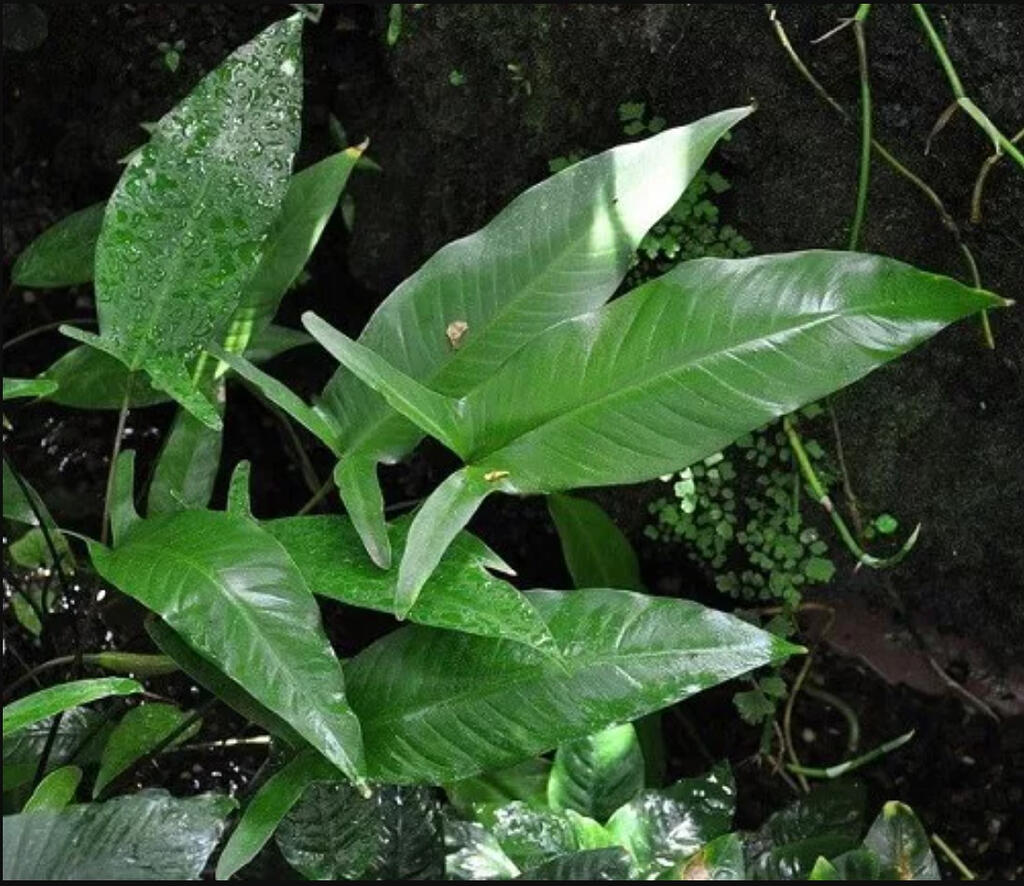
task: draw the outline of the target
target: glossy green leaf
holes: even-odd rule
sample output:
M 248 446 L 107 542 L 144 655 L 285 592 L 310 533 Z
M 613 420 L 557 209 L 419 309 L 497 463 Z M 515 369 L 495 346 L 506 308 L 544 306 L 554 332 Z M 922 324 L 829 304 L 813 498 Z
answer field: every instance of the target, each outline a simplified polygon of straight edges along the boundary
M 159 618 L 151 616 L 145 622 L 146 631 L 157 647 L 194 681 L 231 707 L 246 720 L 257 724 L 286 746 L 292 748 L 307 747 L 306 742 L 287 722 L 259 702 L 240 685 L 231 679 L 213 663 L 201 655 Z
M 555 758 L 547 790 L 549 803 L 553 809 L 571 809 L 603 823 L 616 809 L 631 801 L 644 787 L 644 760 L 633 724 L 625 723 L 559 746 Z
M 747 879 L 744 851 L 740 838 L 734 833 L 721 835 L 704 846 L 663 879 L 688 880 L 726 880 L 743 881 Z
M 19 256 L 13 267 L 11 277 L 14 284 L 25 287 L 50 288 L 66 287 L 89 282 L 93 279 L 95 246 L 104 217 L 105 203 L 98 203 L 71 214 L 51 226 L 34 240 Z
M 838 781 L 818 786 L 808 795 L 769 817 L 749 842 L 750 872 L 755 879 L 806 879 L 819 856 L 831 858 L 854 848 L 859 844 L 863 823 L 865 792 L 862 784 L 856 782 Z
M 321 626 L 318 607 L 301 574 L 281 545 L 251 519 L 227 512 L 183 511 L 139 523 L 113 551 L 92 543 L 89 550 L 96 570 L 107 580 L 163 618 L 168 625 L 259 702 L 286 720 L 298 733 L 356 782 L 361 784 L 365 770 L 359 724 L 345 700 L 342 671 Z
M 111 734 L 102 753 L 99 770 L 92 791 L 93 799 L 99 797 L 107 786 L 111 784 L 137 761 L 159 746 L 191 717 L 190 713 L 168 704 L 148 703 L 133 708 L 124 715 Z M 189 728 L 179 734 L 169 746 L 173 747 L 194 736 L 202 726 L 201 720 L 196 720 Z
M 568 320 L 542 334 L 507 360 L 491 377 L 460 399 L 419 396 L 416 383 L 364 346 L 319 322 L 305 325 L 328 350 L 407 417 L 463 455 L 471 470 L 504 477 L 494 488 L 520 493 L 552 492 L 580 487 L 634 483 L 669 473 L 717 451 L 742 434 L 852 382 L 932 336 L 948 324 L 980 310 L 1005 304 L 999 297 L 886 258 L 853 253 L 813 251 L 743 259 L 702 259 L 686 262 L 589 315 Z M 426 560 L 408 565 L 405 591 L 413 597 L 431 565 Z M 429 499 L 420 513 L 432 514 Z
M 556 857 L 524 872 L 522 879 L 530 881 L 599 881 L 604 880 L 619 881 L 635 879 L 635 872 L 629 852 L 617 847 L 586 850 Z
M 408 616 L 417 623 L 491 637 L 503 637 L 557 655 L 554 639 L 527 597 L 508 583 L 494 577 L 486 567 L 501 568 L 504 564 L 477 539 L 465 532 L 455 540 Z M 285 547 L 314 593 L 352 605 L 394 614 L 397 569 L 382 571 L 370 561 L 351 522 L 341 516 L 319 515 L 270 520 L 261 524 Z M 401 551 L 405 546 L 411 516 L 403 516 L 390 524 L 389 531 L 394 549 Z
M 143 687 L 133 679 L 108 677 L 73 681 L 43 689 L 5 705 L 3 709 L 3 723 L 2 732 L 5 737 L 18 730 L 74 707 L 112 696 L 130 695 L 143 691 Z
M 33 397 L 42 397 L 53 393 L 58 387 L 57 383 L 48 379 L 33 379 L 5 378 L 3 380 L 3 400 Z
M 290 165 L 298 144 L 301 97 L 301 15 L 275 23 L 223 61 L 176 107 L 156 123 L 149 140 L 129 161 L 107 205 L 96 249 L 95 283 L 100 335 L 63 328 L 66 333 L 119 359 L 129 370 L 145 370 L 151 381 L 212 427 L 221 423 L 212 405 L 192 385 L 189 364 L 208 340 L 223 332 L 240 300 L 242 289 L 257 268 L 268 230 L 277 216 L 288 186 Z
M 624 591 L 598 589 L 572 592 L 534 591 L 526 595 L 545 621 L 564 657 L 562 663 L 520 644 L 413 625 L 387 635 L 356 656 L 346 665 L 350 700 L 363 726 L 371 776 L 384 781 L 444 783 L 512 764 L 568 741 L 664 707 L 710 686 L 801 650 L 737 619 L 684 600 L 655 598 Z
M 101 803 L 75 805 L 58 812 L 40 812 L 3 817 L 3 879 L 46 880 L 185 880 L 198 878 L 223 831 L 226 817 L 236 804 L 229 797 L 206 794 L 180 800 L 161 790 L 147 790 Z
M 556 493 L 547 498 L 548 508 L 557 530 L 568 569 L 577 588 L 606 587 L 640 591 L 644 590 L 636 554 L 631 544 L 601 507 L 589 500 Z
M 306 878 L 320 880 L 358 879 L 369 880 L 438 879 L 443 870 L 444 848 L 439 807 L 429 788 L 415 788 L 386 785 L 375 786 L 371 797 L 361 797 L 349 785 L 319 782 L 308 787 L 277 829 L 276 842 L 286 860 Z
M 83 345 L 74 348 L 57 360 L 42 374 L 42 378 L 54 381 L 59 387 L 47 398 L 60 405 L 84 409 L 119 409 L 123 401 L 126 382 L 130 374 L 126 366 L 114 357 L 88 346 Z M 261 332 L 255 333 L 246 351 L 246 358 L 256 363 L 262 363 L 291 349 L 309 343 L 312 339 L 303 332 L 271 324 Z M 135 373 L 130 391 L 129 404 L 133 409 L 168 402 L 172 399 L 164 392 L 154 388 L 143 373 Z
M 445 862 L 445 872 L 449 880 L 498 880 L 511 879 L 519 876 L 520 870 L 505 853 L 492 833 L 479 823 L 445 817 L 444 828 L 446 857 Z
M 37 812 L 56 812 L 66 807 L 73 799 L 83 774 L 78 766 L 64 766 L 53 771 L 41 780 L 22 809 L 22 813 Z
M 151 517 L 190 508 L 201 509 L 209 505 L 219 467 L 223 441 L 223 431 L 209 427 L 186 410 L 179 409 L 159 455 L 147 496 L 147 515 Z M 219 413 L 224 410 L 225 386 L 222 380 L 211 384 Z
M 219 857 L 216 870 L 217 879 L 228 879 L 252 861 L 271 838 L 281 821 L 299 800 L 308 786 L 318 780 L 331 778 L 331 767 L 322 756 L 309 749 L 294 757 L 260 786 L 249 802 Z
M 703 846 L 730 830 L 735 798 L 735 792 L 730 771 L 724 766 L 715 769 L 704 778 L 684 780 L 666 791 L 646 791 L 614 813 L 606 826 L 618 843 L 628 848 L 641 871 L 651 875 L 656 875 L 689 858 Z
M 482 805 L 502 805 L 514 801 L 522 801 L 536 807 L 547 806 L 548 781 L 552 767 L 551 762 L 541 756 L 524 760 L 507 768 L 487 772 L 444 785 L 445 791 L 452 806 L 463 815 L 472 816 L 475 807 Z
M 252 517 L 252 510 L 250 489 L 251 483 L 251 462 L 244 459 L 236 463 L 229 480 L 226 508 L 230 512 L 247 517 Z
M 481 807 L 476 812 L 476 817 L 496 838 L 503 852 L 521 869 L 529 869 L 559 856 L 587 849 L 602 848 L 613 845 L 613 837 L 596 822 L 571 810 L 562 811 L 535 807 L 519 801 L 496 807 Z
M 715 114 L 687 126 L 669 130 L 645 141 L 624 145 L 578 163 L 522 194 L 482 230 L 444 247 L 396 289 L 374 314 L 359 340 L 406 373 L 448 394 L 463 394 L 489 376 L 507 357 L 547 327 L 597 307 L 611 296 L 627 272 L 633 252 L 648 229 L 675 203 L 720 137 L 751 111 L 743 107 Z M 344 370 L 327 384 L 320 402 L 329 419 L 320 425 L 326 445 L 354 463 L 337 474 L 341 495 L 374 560 L 385 569 L 391 563 L 379 494 L 368 491 L 376 484 L 375 463 L 399 459 L 414 447 L 422 433 Z M 290 398 L 299 421 L 303 409 Z M 275 391 L 266 378 L 268 397 Z
M 55 529 L 55 524 L 40 496 L 23 477 L 19 480 L 5 457 L 2 469 L 3 501 L 3 518 L 34 527 L 39 526 L 38 513 L 49 528 Z M 55 532 L 51 534 L 56 546 L 58 537 Z
M 862 847 L 858 847 L 847 851 L 833 858 L 831 863 L 832 867 L 839 875 L 833 879 L 855 881 L 873 881 L 885 879 L 882 875 L 882 864 L 878 856 L 872 850 Z M 815 865 L 816 869 L 819 864 L 820 860 Z
M 351 147 L 326 158 L 292 176 L 278 214 L 268 234 L 262 257 L 256 271 L 244 286 L 241 300 L 232 322 L 232 335 L 244 335 L 246 343 L 265 329 L 275 314 L 282 297 L 304 268 L 337 204 L 340 195 L 351 172 L 361 156 L 362 148 Z M 249 352 L 248 358 L 258 363 Z
M 48 773 L 71 762 L 84 766 L 97 762 L 103 746 L 112 727 L 98 711 L 79 706 L 64 712 L 57 727 L 48 762 Z M 50 717 L 5 736 L 3 742 L 3 791 L 12 791 L 32 782 L 50 734 L 54 718 Z
M 874 853 L 880 861 L 884 879 L 909 880 L 940 880 L 941 876 L 926 833 L 910 806 L 895 801 L 886 802 L 881 813 L 872 825 L 864 841 L 864 847 Z

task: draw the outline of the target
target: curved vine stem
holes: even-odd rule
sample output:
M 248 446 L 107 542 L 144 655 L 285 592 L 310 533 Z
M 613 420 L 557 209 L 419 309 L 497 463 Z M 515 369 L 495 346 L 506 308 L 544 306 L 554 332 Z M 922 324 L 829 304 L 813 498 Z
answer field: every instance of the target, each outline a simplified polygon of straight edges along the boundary
M 870 11 L 870 4 L 861 4 L 851 23 L 856 42 L 859 68 L 861 101 L 861 146 L 857 198 L 848 247 L 852 252 L 857 249 L 866 209 L 870 172 L 872 127 L 872 108 L 865 32 L 864 23 Z
M 903 164 L 876 138 L 872 136 L 870 142 L 872 149 L 898 174 L 918 188 L 935 208 L 943 225 L 953 237 L 967 267 L 973 287 L 980 288 L 981 284 L 976 262 L 968 246 L 963 240 L 959 227 L 936 192 L 922 179 Z M 773 4 L 765 4 L 769 20 L 779 42 L 796 69 L 814 90 L 841 118 L 846 123 L 852 125 L 854 121 L 844 107 L 834 98 L 809 69 L 791 43 Z M 987 311 L 982 311 L 980 315 L 984 339 L 987 347 L 995 348 Z
M 798 465 L 811 492 L 817 501 L 830 517 L 836 529 L 847 548 L 857 561 L 857 568 L 863 565 L 875 569 L 882 569 L 894 566 L 901 562 L 915 545 L 922 525 L 917 525 L 897 552 L 889 557 L 879 558 L 864 551 L 834 504 L 812 465 L 801 438 L 790 417 L 786 415 L 783 419 L 783 428 Z
M 982 220 L 981 204 L 984 186 L 991 169 L 1003 157 L 1003 152 L 997 150 L 983 162 L 977 177 L 972 194 L 971 209 L 971 222 L 978 225 Z M 1024 127 L 1012 137 L 1011 142 L 1016 144 L 1024 138 Z

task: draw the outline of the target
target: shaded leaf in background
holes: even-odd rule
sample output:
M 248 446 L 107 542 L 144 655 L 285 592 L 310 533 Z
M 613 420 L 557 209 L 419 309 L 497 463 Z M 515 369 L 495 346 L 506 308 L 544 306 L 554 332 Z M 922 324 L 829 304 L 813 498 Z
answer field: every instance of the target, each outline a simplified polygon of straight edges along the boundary
M 608 880 L 619 881 L 633 879 L 634 869 L 631 857 L 627 851 L 618 847 L 610 847 L 582 851 L 556 857 L 524 872 L 523 879 L 530 881 L 593 881 Z
M 4 377 L 3 382 L 3 401 L 12 399 L 45 396 L 54 392 L 58 386 L 56 382 L 48 379 L 34 379 L 8 378 Z
M 89 282 L 93 279 L 95 246 L 103 221 L 106 203 L 97 203 L 67 216 L 45 230 L 22 251 L 12 268 L 11 279 L 15 285 L 26 287 L 49 288 L 67 287 Z
M 71 708 L 112 696 L 134 694 L 143 691 L 143 687 L 134 680 L 116 677 L 107 677 L 72 681 L 43 689 L 3 706 L 3 737 Z
M 507 768 L 487 772 L 444 785 L 445 791 L 452 806 L 463 815 L 471 816 L 476 806 L 486 804 L 501 805 L 518 800 L 536 807 L 543 807 L 547 805 L 548 782 L 552 766 L 549 760 L 539 757 L 526 759 Z
M 866 794 L 864 787 L 860 782 L 840 780 L 819 785 L 809 794 L 770 816 L 747 843 L 748 870 L 755 879 L 803 879 L 808 876 L 819 856 L 832 858 L 857 847 L 860 843 Z
M 356 782 L 362 782 L 365 768 L 359 724 L 346 701 L 341 668 L 321 627 L 319 610 L 299 571 L 281 545 L 255 522 L 235 513 L 193 510 L 141 521 L 113 550 L 91 543 L 89 553 L 99 574 L 158 615 L 191 646 L 266 707 L 289 722 L 298 733 Z
M 147 790 L 101 803 L 75 805 L 61 811 L 5 816 L 3 820 L 3 879 L 48 880 L 116 880 L 178 880 L 197 879 L 224 830 L 226 817 L 236 805 L 229 797 L 206 794 L 180 800 L 161 790 Z
M 600 506 L 588 500 L 561 494 L 554 494 L 547 497 L 548 508 L 557 530 L 565 560 L 576 588 L 603 587 L 640 591 L 644 590 L 636 554 L 631 544 Z
M 57 729 L 48 762 L 48 772 L 68 764 L 74 755 L 74 763 L 85 766 L 97 762 L 101 751 L 113 726 L 97 711 L 79 706 L 64 712 Z M 3 742 L 3 788 L 5 792 L 17 789 L 31 782 L 36 771 L 51 731 L 53 719 L 49 718 L 5 736 Z
M 443 871 L 444 847 L 439 808 L 430 788 L 380 785 L 374 787 L 372 795 L 364 799 L 348 784 L 319 782 L 309 786 L 278 827 L 275 840 L 286 860 L 306 878 L 322 880 L 353 879 L 437 879 Z
M 118 358 L 130 371 L 145 370 L 150 380 L 213 428 L 221 423 L 211 404 L 192 387 L 190 363 L 207 341 L 224 331 L 240 299 L 243 287 L 258 266 L 265 239 L 287 191 L 291 161 L 297 148 L 302 94 L 301 55 L 302 16 L 294 16 L 273 24 L 211 71 L 179 105 L 157 122 L 147 143 L 130 159 L 107 205 L 96 249 L 95 284 L 100 335 L 62 327 L 66 334 Z
M 479 823 L 456 819 L 446 816 L 444 820 L 445 862 L 445 872 L 449 880 L 496 880 L 511 879 L 519 876 L 520 870 L 504 852 L 495 836 Z
M 635 729 L 629 722 L 559 746 L 555 756 L 547 791 L 549 804 L 555 809 L 571 809 L 602 823 L 617 809 L 630 801 L 644 788 L 644 762 Z
M 937 880 L 941 878 L 928 838 L 920 822 L 910 807 L 897 801 L 890 801 L 885 804 L 881 813 L 872 825 L 864 840 L 864 846 L 879 858 L 884 878 L 902 880 Z
M 100 767 L 92 791 L 93 800 L 99 797 L 107 786 L 128 769 L 138 760 L 159 746 L 177 729 L 192 716 L 189 712 L 180 710 L 173 705 L 158 703 L 146 703 L 131 709 L 123 716 L 111 734 L 101 756 Z M 170 746 L 175 746 L 195 735 L 202 726 L 201 720 L 197 720 L 177 737 Z
M 526 595 L 544 619 L 564 657 L 562 663 L 516 643 L 412 625 L 388 634 L 346 664 L 350 703 L 362 722 L 371 777 L 382 781 L 444 783 L 510 765 L 568 741 L 672 704 L 705 688 L 801 650 L 739 620 L 689 601 L 649 597 L 631 592 L 599 589 L 573 592 L 533 591 Z
M 603 848 L 614 844 L 613 838 L 599 823 L 572 810 L 556 810 L 533 807 L 520 800 L 497 807 L 481 807 L 476 810 L 476 817 L 496 838 L 502 850 L 513 863 L 523 870 L 539 865 L 556 857 L 586 849 Z

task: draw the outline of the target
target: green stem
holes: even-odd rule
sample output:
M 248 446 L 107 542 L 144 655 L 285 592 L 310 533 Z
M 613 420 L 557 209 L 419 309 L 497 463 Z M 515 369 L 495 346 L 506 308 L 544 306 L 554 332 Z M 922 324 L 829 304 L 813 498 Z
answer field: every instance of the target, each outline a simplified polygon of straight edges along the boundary
M 871 5 L 861 4 L 853 23 L 853 30 L 857 47 L 860 81 L 861 105 L 861 143 L 857 199 L 848 248 L 852 251 L 857 250 L 866 209 L 870 172 L 872 129 L 872 107 L 865 33 L 863 24 Z
M 982 220 L 981 204 L 984 186 L 989 173 L 993 167 L 1003 156 L 1003 152 L 997 149 L 994 153 L 987 158 L 979 171 L 972 194 L 971 209 L 971 222 L 978 225 Z M 1024 138 L 1024 129 L 1020 129 L 1011 140 L 1015 145 Z
M 133 374 L 129 374 L 126 381 L 122 403 L 119 411 L 117 424 L 108 473 L 103 508 L 100 540 L 103 545 L 107 544 L 109 536 L 109 525 L 110 509 L 116 469 L 116 465 L 120 452 L 129 409 L 130 395 L 132 386 Z
M 919 523 L 900 549 L 892 556 L 885 558 L 879 558 L 865 552 L 851 533 L 840 513 L 835 507 L 815 470 L 805 449 L 801 438 L 790 418 L 787 416 L 783 418 L 783 427 L 795 458 L 807 484 L 817 501 L 829 515 L 836 529 L 847 548 L 860 564 L 878 570 L 896 565 L 906 556 L 916 543 L 920 528 Z
M 912 730 L 860 756 L 836 765 L 822 768 L 814 767 L 808 767 L 791 763 L 787 767 L 796 774 L 812 778 L 835 779 L 854 771 L 895 750 L 907 743 L 914 737 L 914 731 Z
M 967 94 L 943 43 L 922 4 L 911 4 L 947 77 L 958 104 L 993 141 L 997 148 L 1003 150 L 1013 158 L 1024 169 L 1024 156 L 1012 141 L 1004 135 Z
M 859 720 L 853 708 L 840 698 L 824 690 L 811 686 L 807 686 L 803 690 L 807 695 L 820 701 L 839 712 L 846 720 L 848 729 L 847 742 L 847 753 L 851 754 L 855 753 L 859 745 L 860 737 L 860 727 Z
M 932 842 L 939 848 L 950 862 L 958 871 L 961 875 L 962 879 L 968 881 L 973 881 L 977 879 L 976 874 L 966 866 L 956 853 L 937 833 L 932 833 L 931 838 Z

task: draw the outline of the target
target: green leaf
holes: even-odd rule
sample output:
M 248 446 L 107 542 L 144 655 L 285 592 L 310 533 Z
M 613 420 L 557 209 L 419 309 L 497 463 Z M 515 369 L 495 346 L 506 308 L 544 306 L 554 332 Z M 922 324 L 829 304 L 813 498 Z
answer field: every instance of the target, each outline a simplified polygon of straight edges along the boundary
M 815 862 L 807 879 L 813 881 L 837 881 L 843 879 L 837 869 L 829 860 L 820 855 Z
M 603 587 L 640 591 L 644 590 L 636 555 L 631 544 L 599 505 L 588 500 L 564 495 L 550 495 L 547 500 L 549 510 L 558 532 L 566 562 L 576 588 Z
M 304 268 L 337 204 L 342 191 L 363 150 L 361 146 L 347 148 L 322 160 L 292 176 L 278 215 L 269 231 L 261 260 L 251 279 L 245 284 L 240 303 L 232 322 L 232 335 L 243 335 L 247 344 L 251 336 L 261 334 L 276 313 L 282 297 Z M 258 362 L 250 352 L 249 359 Z
M 93 787 L 92 796 L 95 800 L 119 776 L 132 767 L 134 763 L 156 748 L 189 719 L 192 715 L 169 704 L 151 703 L 134 707 L 126 713 L 111 734 L 102 753 L 99 772 Z M 174 746 L 194 736 L 202 726 L 201 720 L 196 720 L 192 726 L 180 734 L 170 746 Z
M 563 320 L 586 313 L 609 299 L 627 273 L 636 247 L 649 228 L 676 202 L 720 137 L 752 111 L 748 107 L 718 113 L 638 143 L 620 146 L 575 164 L 520 195 L 483 229 L 444 247 L 393 292 L 372 317 L 358 340 L 404 373 L 447 395 L 463 395 L 493 373 L 510 355 L 543 330 Z M 326 386 L 321 403 L 339 428 L 332 449 L 369 467 L 378 461 L 393 462 L 410 452 L 422 433 L 394 412 L 381 397 L 363 386 L 349 372 L 339 371 Z M 455 347 L 447 334 L 452 323 L 467 324 Z M 355 519 L 361 530 L 381 529 L 381 520 Z M 370 552 L 384 548 L 384 539 L 364 537 Z M 364 493 L 355 504 L 344 498 L 348 512 L 373 500 Z
M 557 656 L 557 649 L 549 630 L 526 596 L 508 583 L 492 576 L 486 567 L 495 565 L 494 555 L 477 539 L 463 532 L 455 541 L 410 611 L 409 618 L 416 623 L 479 635 L 510 639 Z M 315 593 L 351 605 L 393 614 L 398 570 L 382 571 L 368 560 L 355 529 L 347 519 L 333 514 L 276 519 L 262 523 L 263 527 L 281 543 L 301 571 L 307 584 Z M 390 534 L 396 550 L 403 551 L 412 517 L 404 516 L 391 523 Z
M 318 607 L 302 576 L 282 546 L 251 519 L 226 512 L 185 511 L 140 522 L 114 550 L 90 544 L 92 563 L 102 576 L 161 617 L 193 647 L 263 705 L 288 721 L 298 733 L 357 783 L 362 784 L 365 767 L 358 721 L 345 701 L 343 673 L 321 626 Z
M 439 807 L 429 789 L 386 785 L 376 786 L 371 797 L 360 797 L 349 785 L 319 782 L 308 787 L 277 829 L 276 842 L 286 860 L 307 879 L 327 880 L 354 879 L 369 880 L 438 879 L 443 870 L 444 848 Z
M 686 880 L 747 880 L 745 860 L 743 846 L 738 836 L 732 832 L 718 837 L 708 843 L 677 867 L 669 879 Z
M 37 379 L 3 378 L 3 400 L 32 397 L 42 397 L 53 393 L 58 387 L 57 383 L 47 379 Z
M 683 600 L 655 598 L 628 592 L 601 589 L 575 592 L 533 591 L 526 595 L 546 622 L 565 658 L 561 663 L 518 643 L 409 625 L 377 641 L 348 663 L 349 698 L 363 726 L 371 776 L 384 781 L 445 783 L 512 764 L 566 742 L 666 706 L 710 686 L 801 650 L 737 619 Z
M 250 490 L 251 482 L 251 462 L 244 459 L 236 464 L 229 481 L 226 510 L 247 517 L 252 517 L 252 511 Z
M 596 822 L 571 810 L 560 811 L 534 807 L 519 801 L 496 807 L 481 807 L 476 810 L 476 817 L 496 838 L 503 851 L 512 862 L 522 869 L 533 867 L 559 856 L 585 849 L 602 848 L 613 845 L 612 837 Z
M 616 811 L 606 826 L 617 842 L 629 849 L 642 873 L 657 874 L 690 857 L 704 845 L 730 829 L 735 801 L 735 789 L 728 766 L 718 766 L 704 778 L 683 780 L 665 791 L 647 791 Z
M 880 860 L 885 879 L 907 880 L 941 880 L 938 867 L 931 850 L 927 834 L 911 808 L 896 801 L 886 802 L 881 813 L 872 825 L 864 841 L 864 847 L 874 853 Z
M 289 748 L 307 747 L 306 743 L 290 725 L 258 701 L 236 682 L 232 680 L 212 662 L 202 656 L 160 619 L 150 615 L 145 624 L 146 630 L 153 642 L 193 680 L 232 708 L 246 720 L 257 724 Z
M 143 687 L 132 679 L 107 677 L 74 681 L 43 689 L 3 706 L 3 737 L 73 707 L 117 695 L 128 695 L 143 691 Z
M 309 749 L 295 756 L 260 787 L 249 802 L 218 859 L 216 877 L 220 880 L 228 879 L 252 861 L 273 835 L 281 821 L 299 800 L 306 788 L 317 779 L 331 779 L 331 767 L 322 756 Z
M 84 409 L 119 409 L 122 405 L 125 389 L 130 373 L 126 366 L 117 359 L 92 347 L 84 345 L 72 349 L 54 363 L 43 373 L 42 378 L 55 382 L 59 387 L 47 398 L 60 405 Z M 292 348 L 307 344 L 312 340 L 305 333 L 279 326 L 271 325 L 253 336 L 246 351 L 246 358 L 255 363 L 264 362 Z M 154 389 L 143 372 L 133 374 L 129 400 L 130 408 L 139 408 L 168 402 L 171 398 L 164 392 Z
M 12 270 L 12 283 L 25 287 L 48 288 L 67 287 L 89 282 L 93 279 L 95 246 L 104 217 L 105 203 L 98 203 L 63 218 L 38 236 L 19 256 Z
M 558 748 L 547 789 L 549 804 L 556 809 L 571 809 L 603 823 L 617 809 L 634 798 L 644 787 L 644 760 L 634 727 L 629 722 L 562 745 Z
M 856 881 L 874 881 L 883 879 L 881 861 L 877 855 L 869 849 L 861 847 L 849 850 L 835 857 L 832 861 L 833 868 L 839 875 L 834 879 Z M 815 867 L 819 866 L 817 861 Z
M 445 817 L 444 827 L 446 855 L 445 872 L 449 880 L 498 880 L 511 879 L 519 876 L 520 870 L 503 851 L 496 837 L 479 823 Z
M 131 450 L 122 450 L 118 456 L 112 480 L 110 500 L 110 516 L 111 532 L 115 546 L 140 520 L 134 501 L 134 480 L 135 452 Z
M 617 847 L 581 851 L 558 856 L 525 871 L 521 878 L 530 881 L 573 881 L 578 880 L 589 881 L 610 880 L 619 881 L 635 879 L 632 861 L 627 851 Z
M 215 428 L 221 423 L 213 407 L 191 384 L 189 364 L 207 341 L 225 328 L 259 262 L 264 241 L 288 189 L 289 167 L 298 143 L 301 96 L 301 16 L 293 16 L 271 26 L 220 64 L 175 108 L 156 123 L 149 140 L 128 163 L 108 203 L 96 248 L 95 281 L 100 336 L 67 330 L 70 335 L 119 359 L 130 371 L 144 369 L 156 387 L 170 394 L 202 421 Z
M 236 804 L 228 797 L 209 794 L 183 799 L 173 798 L 163 790 L 147 790 L 101 803 L 75 805 L 61 811 L 5 816 L 3 820 L 3 876 L 5 880 L 106 880 L 197 879 L 224 831 L 225 819 Z
M 518 800 L 536 807 L 547 806 L 547 789 L 552 763 L 541 756 L 524 760 L 507 768 L 488 772 L 444 785 L 450 803 L 461 814 L 471 816 L 478 805 L 502 805 Z
M 74 761 L 83 767 L 97 761 L 111 727 L 97 711 L 82 706 L 65 711 L 59 722 L 49 756 L 48 772 Z M 53 721 L 52 716 L 4 737 L 3 746 L 3 788 L 5 792 L 18 789 L 32 781 L 49 738 Z
M 856 847 L 862 830 L 865 793 L 863 785 L 857 782 L 837 781 L 817 787 L 808 795 L 769 817 L 749 842 L 750 874 L 756 879 L 806 879 L 819 856 L 831 858 Z
M 219 467 L 224 435 L 221 430 L 211 428 L 187 411 L 179 409 L 162 447 L 148 492 L 147 503 L 147 515 L 151 517 L 186 509 L 202 509 L 209 505 Z M 213 384 L 218 411 L 222 412 L 225 395 L 224 382 Z
M 22 808 L 22 813 L 37 812 L 56 812 L 66 807 L 73 799 L 83 774 L 81 769 L 76 766 L 64 766 L 55 770 L 41 780 L 29 799 Z
M 532 340 L 464 398 L 438 404 L 436 393 L 403 407 L 415 394 L 413 383 L 394 384 L 396 369 L 386 371 L 352 347 L 332 349 L 367 384 L 387 392 L 389 403 L 411 419 L 432 433 L 446 415 L 458 415 L 459 451 L 469 450 L 468 465 L 487 474 L 503 473 L 502 491 L 547 493 L 580 487 L 636 483 L 669 473 L 718 451 L 740 435 L 850 383 L 930 337 L 954 320 L 1006 303 L 998 297 L 890 259 L 853 253 L 813 251 L 743 259 L 700 259 L 684 263 L 587 316 L 567 320 Z M 420 514 L 435 514 L 428 499 Z M 418 579 L 424 571 L 409 569 Z

